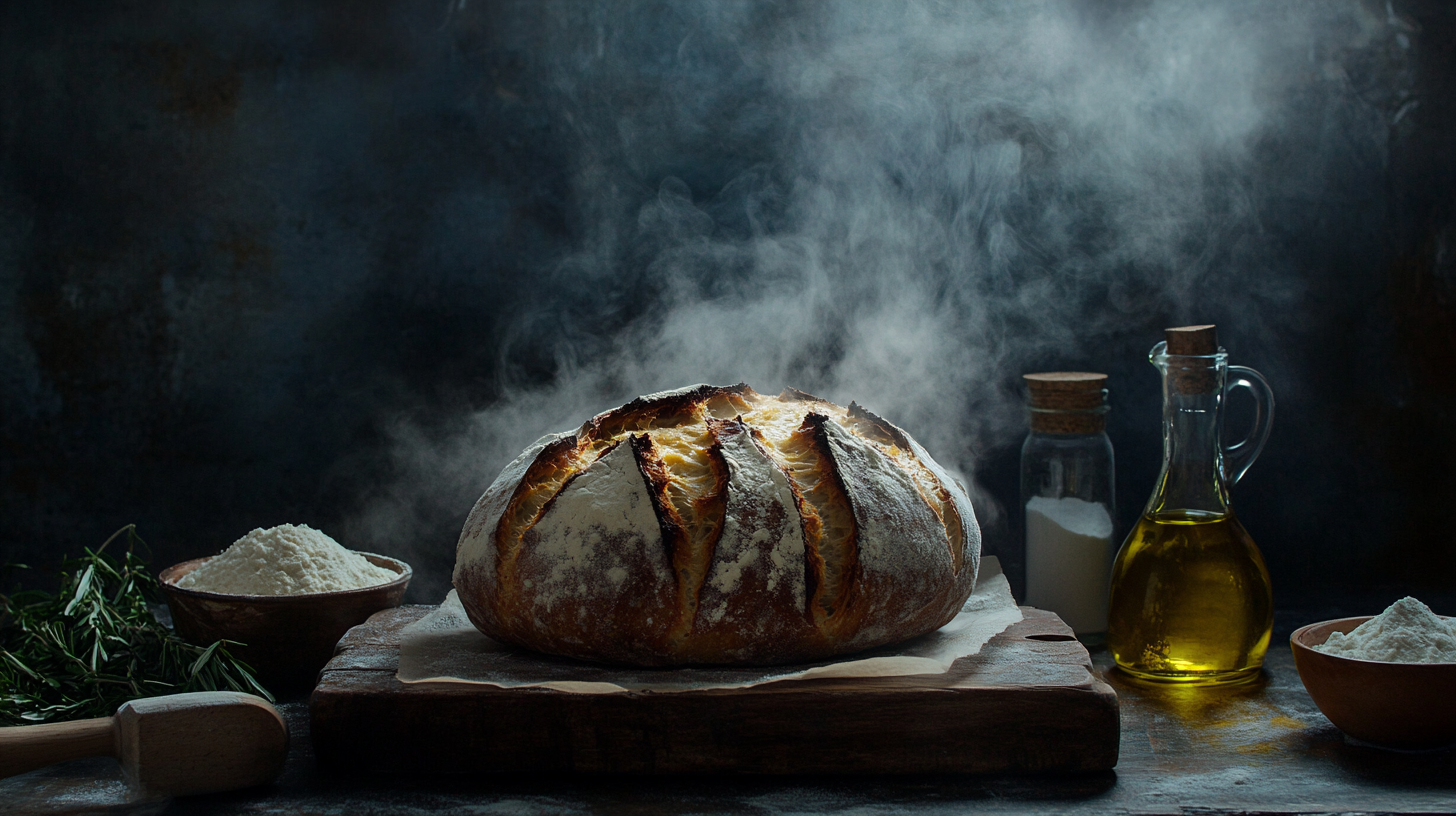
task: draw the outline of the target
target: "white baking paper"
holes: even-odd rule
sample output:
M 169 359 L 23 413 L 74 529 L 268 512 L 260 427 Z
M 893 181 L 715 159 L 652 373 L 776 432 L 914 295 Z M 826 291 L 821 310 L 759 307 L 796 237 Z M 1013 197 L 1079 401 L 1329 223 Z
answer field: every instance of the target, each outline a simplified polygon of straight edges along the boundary
M 768 683 L 823 678 L 907 676 L 946 673 L 957 659 L 976 654 L 987 641 L 1023 618 L 996 558 L 982 558 L 977 586 L 960 613 L 941 629 L 918 638 L 829 661 L 788 666 L 756 667 L 700 667 L 677 669 L 652 669 L 609 667 L 527 651 L 497 643 L 479 632 L 470 622 L 453 589 L 439 608 L 402 630 L 398 679 L 404 683 L 459 683 L 514 687 L 539 687 L 574 693 L 675 692 L 741 688 Z

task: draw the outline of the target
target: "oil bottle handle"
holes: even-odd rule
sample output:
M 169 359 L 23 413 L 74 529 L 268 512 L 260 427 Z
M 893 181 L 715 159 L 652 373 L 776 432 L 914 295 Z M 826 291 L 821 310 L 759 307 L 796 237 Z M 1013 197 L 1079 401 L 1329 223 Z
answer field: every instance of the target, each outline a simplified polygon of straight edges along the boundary
M 1253 369 L 1240 366 L 1229 366 L 1225 398 L 1237 387 L 1247 388 L 1255 399 L 1255 414 L 1252 428 L 1243 440 L 1224 449 L 1223 464 L 1225 483 L 1231 486 L 1239 481 L 1260 454 L 1268 438 L 1274 417 L 1275 403 L 1271 388 L 1261 374 Z

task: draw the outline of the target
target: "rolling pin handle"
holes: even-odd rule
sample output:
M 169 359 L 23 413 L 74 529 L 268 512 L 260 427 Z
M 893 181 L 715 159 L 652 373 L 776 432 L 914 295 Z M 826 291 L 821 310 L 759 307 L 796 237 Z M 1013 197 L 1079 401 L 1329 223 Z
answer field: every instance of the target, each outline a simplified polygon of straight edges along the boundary
M 87 720 L 0 728 L 0 778 L 13 776 L 63 761 L 96 756 L 116 756 L 116 743 L 113 718 L 108 717 Z

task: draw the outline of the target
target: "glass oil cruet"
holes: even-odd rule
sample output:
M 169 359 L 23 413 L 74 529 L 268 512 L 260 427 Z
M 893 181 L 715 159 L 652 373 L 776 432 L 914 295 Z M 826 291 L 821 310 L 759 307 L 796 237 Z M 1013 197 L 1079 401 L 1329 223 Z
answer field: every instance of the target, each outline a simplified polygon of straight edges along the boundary
M 1253 369 L 1228 365 L 1228 355 L 1218 344 L 1214 325 L 1170 328 L 1148 356 L 1163 376 L 1163 464 L 1152 497 L 1115 558 L 1112 572 L 1107 645 L 1119 668 L 1137 677 L 1157 681 L 1216 683 L 1250 680 L 1260 670 L 1272 631 L 1272 594 L 1269 575 L 1260 551 L 1233 512 L 1228 491 L 1252 465 L 1267 439 L 1274 411 L 1273 394 L 1263 377 Z M 1247 388 L 1257 404 L 1252 430 L 1242 442 L 1225 447 L 1222 441 L 1222 409 L 1231 389 Z

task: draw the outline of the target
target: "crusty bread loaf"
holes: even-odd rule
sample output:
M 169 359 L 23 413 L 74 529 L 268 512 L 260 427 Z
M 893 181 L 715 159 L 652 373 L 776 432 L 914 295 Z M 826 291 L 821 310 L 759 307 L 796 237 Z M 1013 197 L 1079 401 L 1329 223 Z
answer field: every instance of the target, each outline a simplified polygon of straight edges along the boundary
M 809 661 L 905 639 L 939 628 L 956 614 L 973 589 L 979 561 L 980 531 L 965 492 L 908 434 L 852 403 L 847 409 L 794 390 L 768 398 L 741 384 L 729 387 L 698 386 L 647 396 L 592 418 L 574 433 L 543 436 L 507 467 L 475 505 L 460 537 L 453 582 L 475 626 L 495 640 L 549 653 L 606 662 L 653 666 L 693 664 L 768 664 Z

